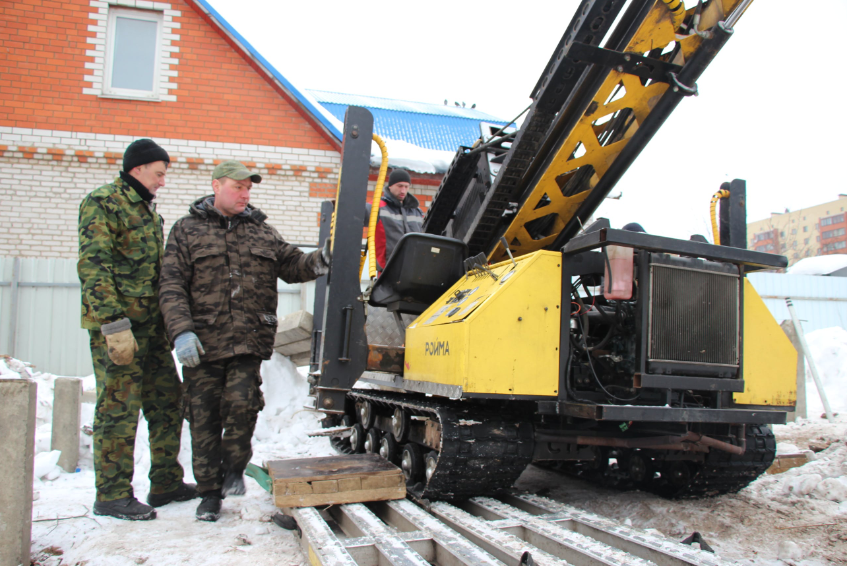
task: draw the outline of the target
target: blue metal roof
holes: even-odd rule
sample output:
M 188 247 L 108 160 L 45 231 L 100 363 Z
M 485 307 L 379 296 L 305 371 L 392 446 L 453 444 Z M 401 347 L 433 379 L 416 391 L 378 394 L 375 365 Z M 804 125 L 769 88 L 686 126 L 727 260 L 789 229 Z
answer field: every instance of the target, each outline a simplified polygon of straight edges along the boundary
M 335 117 L 342 121 L 347 107 L 351 105 L 365 107 L 374 115 L 374 133 L 386 138 L 405 141 L 420 147 L 436 150 L 456 151 L 460 145 L 471 146 L 480 136 L 480 121 L 503 126 L 506 122 L 476 109 L 365 96 L 309 90 L 310 94 Z

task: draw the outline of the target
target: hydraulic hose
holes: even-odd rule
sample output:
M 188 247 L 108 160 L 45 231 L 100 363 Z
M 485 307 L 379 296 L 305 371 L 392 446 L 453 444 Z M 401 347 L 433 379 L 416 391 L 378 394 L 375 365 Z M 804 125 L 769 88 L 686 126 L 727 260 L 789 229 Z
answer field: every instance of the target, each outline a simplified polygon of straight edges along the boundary
M 380 148 L 382 156 L 381 163 L 373 195 L 371 210 L 368 226 L 368 232 L 367 243 L 369 258 L 369 276 L 371 280 L 375 279 L 377 275 L 376 250 L 375 247 L 375 233 L 379 212 L 379 203 L 382 196 L 383 187 L 388 165 L 388 152 L 385 144 L 381 138 L 373 133 L 373 139 Z M 363 265 L 360 264 L 360 277 Z
M 713 195 L 710 204 L 710 217 L 712 224 L 714 245 L 720 245 L 720 233 L 716 216 L 716 206 L 718 201 L 724 198 L 729 198 L 730 192 L 727 190 L 722 189 Z

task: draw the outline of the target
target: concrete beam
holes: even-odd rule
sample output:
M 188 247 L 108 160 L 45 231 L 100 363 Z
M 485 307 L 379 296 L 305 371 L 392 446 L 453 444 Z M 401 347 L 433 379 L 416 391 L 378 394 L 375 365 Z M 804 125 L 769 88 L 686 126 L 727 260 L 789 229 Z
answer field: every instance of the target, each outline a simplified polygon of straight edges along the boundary
M 33 487 L 33 475 L 37 398 L 37 384 L 29 379 L 0 379 L 0 397 L 3 401 L 3 407 L 0 413 L 0 474 L 4 485 L 0 492 L 0 566 L 16 566 L 30 563 Z
M 80 415 L 82 391 L 82 379 L 73 377 L 57 377 L 54 384 L 53 420 L 52 425 L 51 450 L 61 450 L 61 455 L 57 463 L 65 472 L 75 473 L 79 458 L 80 422 Z

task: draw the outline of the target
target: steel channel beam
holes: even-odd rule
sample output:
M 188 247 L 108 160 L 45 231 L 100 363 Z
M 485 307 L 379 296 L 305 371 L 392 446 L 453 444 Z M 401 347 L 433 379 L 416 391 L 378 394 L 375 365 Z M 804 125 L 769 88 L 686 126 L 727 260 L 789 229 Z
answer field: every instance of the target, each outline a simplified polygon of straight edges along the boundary
M 758 424 L 785 424 L 787 415 L 784 411 L 772 410 L 722 409 L 699 408 L 701 409 L 644 406 L 593 405 L 578 403 L 558 402 L 556 413 L 573 417 L 607 421 L 615 421 L 701 423 Z M 539 405 L 546 403 L 541 401 Z
M 358 562 L 354 559 L 321 516 L 319 512 L 313 507 L 286 509 L 285 511 L 295 519 L 302 532 L 300 541 L 303 551 L 310 563 L 325 566 L 359 566 Z
M 635 566 L 649 566 L 648 562 L 585 535 L 573 531 L 512 506 L 488 497 L 474 497 L 465 504 L 465 508 L 472 512 L 476 509 L 482 509 L 502 518 L 520 521 L 524 528 L 526 541 L 539 549 L 564 560 L 569 564 L 576 566 L 610 566 L 614 565 Z
M 619 524 L 606 518 L 549 499 L 528 494 L 505 497 L 503 501 L 543 520 L 554 522 L 563 527 L 586 536 L 627 553 L 652 562 L 659 566 L 718 566 L 723 563 L 713 555 L 681 544 L 656 537 Z
M 636 388 L 653 388 L 677 390 L 712 391 L 721 391 L 744 392 L 744 381 L 740 379 L 707 378 L 697 377 L 665 375 L 641 374 L 637 374 L 634 382 Z
M 315 295 L 313 309 L 313 324 L 312 339 L 310 355 L 310 373 L 319 371 L 320 367 L 320 357 L 321 337 L 323 333 L 324 313 L 326 298 L 326 290 L 328 277 L 325 275 L 318 278 L 315 283 Z M 321 205 L 319 232 L 319 240 L 322 246 L 331 235 L 331 221 L 333 210 L 333 203 L 329 201 L 323 201 Z
M 365 369 L 368 355 L 365 328 L 364 304 L 360 299 L 361 294 L 359 270 L 360 266 L 361 232 L 364 221 L 373 126 L 373 117 L 367 109 L 350 105 L 345 115 L 340 186 L 335 208 L 335 222 L 332 244 L 333 259 L 325 293 L 325 309 L 321 326 L 320 373 L 317 388 L 316 410 L 340 414 L 344 411 L 346 394 Z
M 375 547 L 388 563 L 394 566 L 431 566 L 430 561 L 412 548 L 362 503 L 344 505 L 339 507 L 334 515 L 345 532 L 357 532 L 373 538 Z
M 653 252 L 672 253 L 715 261 L 746 265 L 747 270 L 782 268 L 787 266 L 787 258 L 778 255 L 741 249 L 727 246 L 716 246 L 688 240 L 683 240 L 629 231 L 604 228 L 598 231 L 577 236 L 561 249 L 565 257 L 613 245 L 636 248 Z
M 499 566 L 504 563 L 483 550 L 407 499 L 383 503 L 385 514 L 381 517 L 388 523 L 399 528 L 405 525 L 412 526 L 430 534 L 435 545 L 435 562 L 441 566 Z
M 541 566 L 568 566 L 567 562 L 535 547 L 523 540 L 517 535 L 503 531 L 484 519 L 444 502 L 435 502 L 430 505 L 430 512 L 440 520 L 489 553 L 506 564 L 517 564 L 524 552 L 530 552 L 535 563 Z

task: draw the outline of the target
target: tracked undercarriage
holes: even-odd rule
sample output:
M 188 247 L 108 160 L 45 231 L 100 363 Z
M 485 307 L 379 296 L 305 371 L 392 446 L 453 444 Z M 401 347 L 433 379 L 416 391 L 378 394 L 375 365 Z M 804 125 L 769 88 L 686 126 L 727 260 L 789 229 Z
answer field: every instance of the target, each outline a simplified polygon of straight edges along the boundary
M 477 404 L 432 399 L 415 393 L 404 394 L 372 390 L 353 390 L 349 395 L 349 411 L 339 424 L 340 417 L 325 420 L 326 427 L 343 424 L 351 428 L 342 436 L 332 437 L 332 445 L 341 453 L 375 452 L 401 467 L 407 479 L 409 492 L 418 499 L 451 500 L 494 494 L 510 488 L 528 465 L 533 463 L 609 487 L 647 491 L 669 498 L 700 497 L 736 492 L 764 472 L 774 460 L 776 445 L 772 432 L 765 426 L 754 425 L 742 427 L 742 440 L 731 434 L 732 427 L 725 425 L 703 425 L 698 433 L 659 436 L 655 428 L 649 431 L 636 426 L 626 435 L 615 436 L 594 431 L 586 435 L 586 421 L 552 431 L 528 418 L 527 404 L 481 407 Z M 571 436 L 592 444 L 564 444 L 560 441 Z M 655 448 L 627 448 L 625 444 L 654 444 Z M 662 448 L 658 442 L 675 443 L 671 448 Z

